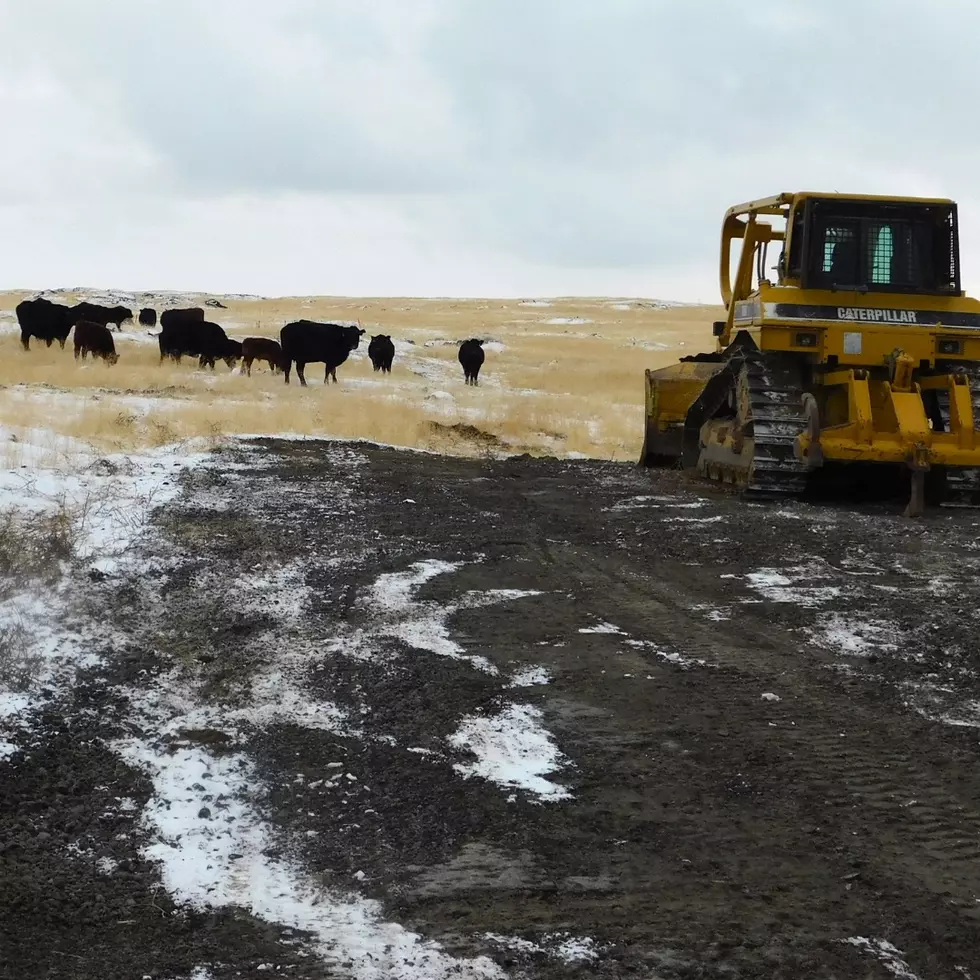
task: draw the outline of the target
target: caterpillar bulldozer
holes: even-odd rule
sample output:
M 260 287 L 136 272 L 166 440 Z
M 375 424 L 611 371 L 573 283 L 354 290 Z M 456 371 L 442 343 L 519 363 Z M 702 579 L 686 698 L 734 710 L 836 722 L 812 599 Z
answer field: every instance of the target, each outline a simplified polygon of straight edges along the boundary
M 770 499 L 801 495 L 822 473 L 862 464 L 872 480 L 886 480 L 910 494 L 905 515 L 920 516 L 927 504 L 978 506 L 980 492 L 980 302 L 961 291 L 957 207 L 952 200 L 796 192 L 739 204 L 725 212 L 721 236 L 720 287 L 727 318 L 714 322 L 715 351 L 685 357 L 667 368 L 646 371 L 645 436 L 640 465 L 690 468 L 706 479 L 733 484 L 748 496 Z M 769 247 L 779 244 L 778 262 L 767 270 Z

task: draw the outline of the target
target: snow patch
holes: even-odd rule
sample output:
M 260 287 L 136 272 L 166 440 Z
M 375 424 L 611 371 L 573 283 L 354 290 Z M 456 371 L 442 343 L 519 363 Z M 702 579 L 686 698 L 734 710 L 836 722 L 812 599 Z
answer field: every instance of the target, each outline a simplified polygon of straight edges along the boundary
M 592 320 L 584 317 L 555 317 L 542 321 L 549 325 L 580 325 L 592 323 Z
M 659 658 L 669 663 L 683 667 L 712 667 L 717 666 L 702 659 L 683 656 L 676 652 L 663 650 L 654 642 L 646 640 L 627 639 L 625 642 L 632 647 L 649 651 Z
M 261 784 L 250 761 L 242 754 L 215 756 L 197 747 L 168 752 L 135 740 L 124 740 L 114 746 L 124 760 L 146 773 L 153 782 L 154 794 L 142 813 L 141 825 L 149 840 L 141 848 L 143 857 L 158 864 L 165 887 L 177 902 L 199 909 L 241 907 L 262 920 L 313 934 L 315 947 L 326 966 L 361 980 L 378 980 L 389 977 L 404 980 L 447 980 L 450 976 L 500 980 L 505 974 L 486 957 L 459 959 L 448 955 L 436 944 L 383 919 L 380 902 L 326 893 L 286 859 L 268 856 L 275 846 L 274 829 L 253 810 L 248 802 Z
M 507 936 L 495 933 L 485 933 L 484 938 L 498 947 L 529 955 L 546 955 L 568 964 L 597 961 L 600 951 L 594 940 L 588 937 L 574 937 L 567 933 L 545 934 L 537 942 L 514 936 Z
M 529 666 L 523 668 L 515 673 L 509 682 L 508 687 L 527 687 L 546 684 L 550 683 L 551 678 L 547 669 L 540 666 Z
M 424 560 L 413 564 L 407 571 L 381 574 L 357 604 L 369 613 L 374 621 L 371 625 L 330 641 L 328 648 L 343 655 L 370 659 L 379 655 L 379 639 L 398 639 L 412 648 L 439 656 L 470 662 L 475 668 L 495 676 L 499 671 L 486 657 L 468 655 L 462 645 L 450 637 L 448 620 L 462 610 L 474 609 L 542 594 L 536 590 L 499 589 L 466 593 L 454 602 L 443 604 L 432 600 L 426 601 L 417 599 L 417 592 L 432 579 L 458 570 L 463 564 L 436 560 Z
M 698 509 L 705 506 L 706 501 L 700 500 L 688 502 L 680 501 L 675 498 L 652 495 L 640 495 L 623 500 L 603 510 L 609 512 L 628 511 L 647 507 L 652 504 L 658 504 L 675 509 Z
M 271 571 L 239 576 L 232 587 L 232 594 L 239 598 L 239 604 L 243 611 L 277 613 L 281 618 L 298 619 L 312 591 L 305 583 L 306 563 L 296 562 Z
M 452 747 L 471 752 L 476 758 L 476 762 L 454 765 L 454 769 L 465 777 L 478 776 L 505 788 L 525 789 L 544 800 L 555 801 L 571 798 L 571 793 L 565 788 L 544 778 L 567 762 L 541 724 L 542 712 L 531 705 L 510 704 L 499 714 L 492 716 L 471 716 L 464 719 L 448 742 Z
M 809 631 L 814 642 L 818 645 L 843 655 L 861 657 L 869 656 L 876 651 L 893 652 L 899 648 L 892 640 L 894 635 L 888 624 L 881 621 L 863 620 L 856 614 L 831 613 L 820 617 L 817 627 Z
M 900 980 L 919 980 L 918 976 L 913 972 L 904 958 L 903 952 L 889 942 L 885 940 L 862 937 L 853 937 L 841 941 L 876 959 L 885 969 Z
M 798 585 L 802 582 L 810 582 L 820 577 L 813 568 L 802 566 L 781 569 L 771 568 L 761 568 L 746 575 L 749 585 L 765 598 L 778 603 L 790 603 L 803 607 L 815 607 L 826 603 L 839 595 L 841 590 L 835 586 Z
M 592 627 L 580 628 L 578 632 L 584 634 L 604 634 L 627 635 L 623 630 L 616 626 L 607 622 L 602 622 Z
M 110 857 L 100 857 L 96 863 L 96 868 L 100 874 L 108 876 L 114 873 L 119 868 L 119 862 Z

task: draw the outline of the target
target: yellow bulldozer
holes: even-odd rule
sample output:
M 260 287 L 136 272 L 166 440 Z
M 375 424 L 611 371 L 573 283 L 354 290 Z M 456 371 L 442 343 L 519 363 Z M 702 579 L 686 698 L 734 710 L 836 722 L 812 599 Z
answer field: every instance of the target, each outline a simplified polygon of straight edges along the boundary
M 926 504 L 980 505 L 980 302 L 961 291 L 957 207 L 952 200 L 801 192 L 783 194 L 731 207 L 723 217 L 719 279 L 727 317 L 713 324 L 716 351 L 682 358 L 678 364 L 646 372 L 645 433 L 641 465 L 693 468 L 704 478 L 734 484 L 751 496 L 774 498 L 801 495 L 816 477 L 839 464 L 875 464 L 874 473 L 909 483 L 908 516 L 920 516 Z M 767 269 L 770 244 L 780 243 L 777 264 Z M 742 242 L 736 265 L 731 244 Z

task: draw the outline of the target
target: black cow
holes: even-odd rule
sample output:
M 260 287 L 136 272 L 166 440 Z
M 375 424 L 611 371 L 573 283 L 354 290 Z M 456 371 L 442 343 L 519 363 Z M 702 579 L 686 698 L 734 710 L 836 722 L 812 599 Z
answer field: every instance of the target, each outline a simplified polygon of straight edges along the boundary
M 156 325 L 157 321 L 157 315 L 155 310 L 151 308 L 142 308 L 139 313 L 138 321 L 140 325 L 151 327 Z
M 296 362 L 296 372 L 302 386 L 306 386 L 304 371 L 306 363 L 325 362 L 325 384 L 330 376 L 336 384 L 336 368 L 347 360 L 349 353 L 359 346 L 360 338 L 366 331 L 362 328 L 329 323 L 322 323 L 306 320 L 299 320 L 287 324 L 280 330 L 280 336 L 285 383 L 289 385 L 289 378 L 292 362 Z
M 83 361 L 88 353 L 105 360 L 110 365 L 117 363 L 118 359 L 111 333 L 105 325 L 91 321 L 81 320 L 74 325 L 74 354 L 76 361 L 80 355 Z
M 124 321 L 131 320 L 133 315 L 131 310 L 123 306 L 108 307 L 83 301 L 71 308 L 72 320 L 76 323 L 82 320 L 107 326 L 110 322 L 115 325 L 118 331 Z
M 200 356 L 200 348 L 197 327 L 204 322 L 204 312 L 202 308 L 191 308 L 164 311 L 158 316 L 161 328 L 158 338 L 161 364 L 165 357 L 169 357 L 179 363 L 182 355 Z
M 179 322 L 203 322 L 205 318 L 205 313 L 202 307 L 191 308 L 168 310 L 162 312 L 159 317 L 159 321 L 162 328 L 165 328 L 171 324 L 175 324 Z
M 32 336 L 44 342 L 49 348 L 54 340 L 58 340 L 62 349 L 72 328 L 74 321 L 69 307 L 41 298 L 32 300 L 24 300 L 16 306 L 15 311 L 21 331 L 21 341 L 25 351 L 30 349 L 29 342 Z
M 368 353 L 375 371 L 380 370 L 384 373 L 390 373 L 395 350 L 392 340 L 389 335 L 376 335 L 371 338 L 368 348 Z
M 219 358 L 225 361 L 229 368 L 234 368 L 237 362 L 243 355 L 243 344 L 239 341 L 224 336 L 223 341 L 219 336 L 209 350 L 201 355 L 201 366 L 208 362 L 213 370 L 215 358 Z M 205 327 L 214 327 L 219 325 L 206 323 Z M 223 333 L 222 328 L 218 327 Z
M 485 359 L 485 353 L 482 347 L 483 340 L 477 339 L 470 339 L 463 342 L 460 347 L 458 359 L 463 368 L 466 384 L 478 385 L 478 376 Z
M 158 339 L 161 364 L 165 357 L 169 357 L 179 363 L 183 355 L 199 357 L 199 367 L 209 366 L 214 369 L 216 360 L 222 359 L 231 369 L 242 355 L 241 344 L 228 338 L 220 325 L 207 321 L 200 321 L 194 318 L 178 318 L 175 322 L 171 320 L 162 326 Z

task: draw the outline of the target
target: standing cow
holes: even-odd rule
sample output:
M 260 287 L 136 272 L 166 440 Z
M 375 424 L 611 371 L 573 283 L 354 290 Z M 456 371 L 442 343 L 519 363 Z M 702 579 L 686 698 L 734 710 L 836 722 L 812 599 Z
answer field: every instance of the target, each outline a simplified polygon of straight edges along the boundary
M 155 310 L 151 308 L 144 308 L 139 311 L 138 321 L 141 326 L 152 327 L 156 325 L 157 321 L 157 315 Z
M 304 371 L 306 363 L 325 362 L 325 384 L 331 376 L 336 384 L 336 368 L 347 360 L 350 351 L 356 349 L 365 330 L 360 327 L 300 320 L 286 324 L 280 332 L 280 336 L 285 383 L 289 384 L 291 365 L 296 362 L 296 372 L 302 386 L 306 386 Z
M 83 361 L 89 352 L 95 357 L 102 358 L 109 365 L 115 364 L 118 360 L 118 355 L 115 350 L 113 339 L 109 330 L 105 325 L 91 321 L 81 320 L 74 325 L 74 356 L 77 361 L 81 355 Z
M 266 361 L 274 374 L 282 368 L 282 351 L 280 343 L 270 338 L 258 337 L 247 337 L 242 342 L 242 355 L 243 367 L 247 375 L 251 376 L 251 367 L 254 360 Z
M 476 339 L 470 339 L 463 342 L 460 347 L 458 359 L 463 368 L 466 384 L 478 385 L 478 376 L 485 359 L 485 353 L 482 346 L 484 340 Z
M 24 300 L 16 306 L 15 311 L 21 331 L 21 342 L 26 352 L 30 349 L 30 338 L 33 337 L 44 342 L 49 348 L 56 339 L 63 350 L 74 321 L 71 308 L 42 298 Z
M 121 329 L 122 323 L 132 319 L 132 311 L 121 305 L 110 307 L 83 301 L 71 308 L 71 316 L 74 323 L 84 320 L 89 322 L 96 323 L 106 326 L 111 323 L 115 325 L 117 330 Z
M 204 321 L 204 310 L 200 308 L 166 310 L 160 314 L 159 320 L 161 328 L 158 338 L 161 364 L 167 356 L 179 363 L 183 355 L 201 356 L 199 333 L 200 326 Z
M 376 335 L 371 338 L 368 348 L 368 353 L 375 371 L 379 370 L 385 373 L 390 373 L 395 350 L 392 340 L 389 335 Z

